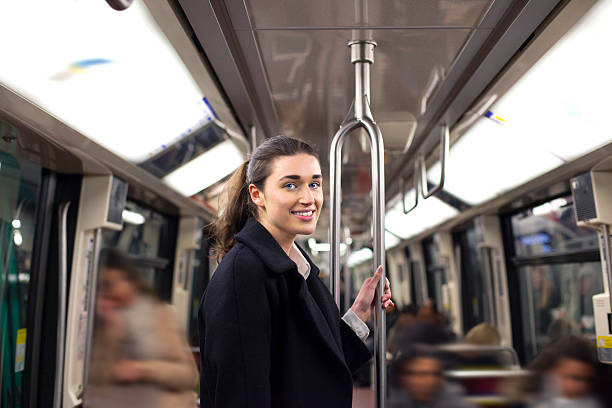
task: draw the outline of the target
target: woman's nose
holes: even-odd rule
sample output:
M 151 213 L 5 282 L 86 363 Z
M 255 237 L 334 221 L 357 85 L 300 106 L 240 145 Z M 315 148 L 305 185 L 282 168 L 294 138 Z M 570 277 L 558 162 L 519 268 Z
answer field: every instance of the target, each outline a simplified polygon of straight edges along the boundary
M 310 204 L 314 202 L 314 196 L 312 191 L 308 188 L 301 194 L 300 201 L 300 203 L 306 204 Z

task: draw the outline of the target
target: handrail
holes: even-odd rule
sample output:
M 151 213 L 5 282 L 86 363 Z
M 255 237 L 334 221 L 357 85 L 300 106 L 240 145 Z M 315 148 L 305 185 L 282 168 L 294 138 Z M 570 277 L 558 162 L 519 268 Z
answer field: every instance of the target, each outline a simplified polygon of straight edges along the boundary
M 446 161 L 449 151 L 449 126 L 445 125 L 441 136 L 440 145 L 440 180 L 437 186 L 430 191 L 429 191 L 427 183 L 426 166 L 424 156 L 420 157 L 421 165 L 421 190 L 424 200 L 442 190 L 445 182 L 446 165 Z
M 403 178 L 399 178 L 400 187 L 400 191 L 402 203 L 402 209 L 404 214 L 407 214 L 414 210 L 418 205 L 420 191 L 419 172 L 419 160 L 415 161 L 413 179 L 413 186 L 415 190 L 415 201 L 413 205 L 410 209 L 406 209 L 406 204 L 405 197 L 406 193 L 405 188 L 405 182 Z
M 102 243 L 101 228 L 95 229 L 93 248 L 90 271 L 89 272 L 89 286 L 88 309 L 87 328 L 86 345 L 84 363 L 84 375 L 83 383 L 84 391 L 88 386 L 90 363 L 91 365 L 94 328 L 96 305 L 96 299 L 98 278 L 99 266 L 99 256 Z
M 386 374 L 386 329 L 385 331 L 386 315 L 381 303 L 381 296 L 385 289 L 385 274 L 384 217 L 385 212 L 384 175 L 384 147 L 381 131 L 372 117 L 370 109 L 370 67 L 373 62 L 373 53 L 376 43 L 372 41 L 353 41 L 348 43 L 351 50 L 351 61 L 355 67 L 355 97 L 349 113 L 334 136 L 330 150 L 330 244 L 330 277 L 333 297 L 337 305 L 340 306 L 340 240 L 341 208 L 341 184 L 342 148 L 347 136 L 356 129 L 363 128 L 367 132 L 370 145 L 372 179 L 374 266 L 383 266 L 383 274 L 376 292 L 374 340 L 376 379 L 376 408 L 385 408 Z
M 58 213 L 58 247 L 59 251 L 58 286 L 58 317 L 56 351 L 56 362 L 53 407 L 60 408 L 62 403 L 63 373 L 65 350 L 66 313 L 67 297 L 67 215 L 71 202 L 64 202 L 60 207 Z

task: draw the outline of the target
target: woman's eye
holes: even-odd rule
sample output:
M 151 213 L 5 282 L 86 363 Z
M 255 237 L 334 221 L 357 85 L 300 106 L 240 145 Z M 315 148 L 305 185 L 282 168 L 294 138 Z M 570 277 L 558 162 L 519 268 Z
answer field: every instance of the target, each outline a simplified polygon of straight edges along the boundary
M 283 186 L 285 187 L 282 187 L 288 190 L 293 190 L 297 188 L 297 185 L 294 183 L 289 183 Z
M 310 183 L 309 187 L 312 189 L 318 189 L 320 187 L 320 183 L 318 182 L 312 182 L 314 183 Z

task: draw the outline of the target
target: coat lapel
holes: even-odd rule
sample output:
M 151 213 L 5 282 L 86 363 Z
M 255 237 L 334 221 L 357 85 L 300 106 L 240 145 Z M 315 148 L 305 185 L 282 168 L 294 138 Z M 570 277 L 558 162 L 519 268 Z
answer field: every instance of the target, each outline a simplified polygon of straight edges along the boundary
M 345 366 L 344 356 L 338 342 L 340 338 L 335 335 L 336 330 L 333 329 L 334 325 L 330 323 L 329 318 L 324 311 L 325 309 L 318 300 L 318 293 L 313 293 L 309 288 L 310 285 L 299 275 L 297 278 L 301 280 L 298 291 L 298 302 L 302 309 L 303 314 L 306 321 L 310 325 L 313 332 L 325 345 L 328 350 Z M 313 279 L 319 279 L 311 275 L 308 280 Z
M 305 319 L 311 328 L 334 356 L 341 362 L 343 366 L 347 367 L 340 344 L 341 340 L 339 330 L 338 311 L 328 291 L 318 277 L 319 270 L 312 262 L 306 253 L 298 246 L 312 268 L 310 274 L 306 282 L 297 270 L 297 266 L 282 249 L 266 228 L 254 219 L 250 218 L 242 229 L 236 236 L 236 240 L 248 247 L 260 257 L 262 261 L 271 272 L 284 275 L 287 281 L 293 281 L 297 290 L 297 300 Z

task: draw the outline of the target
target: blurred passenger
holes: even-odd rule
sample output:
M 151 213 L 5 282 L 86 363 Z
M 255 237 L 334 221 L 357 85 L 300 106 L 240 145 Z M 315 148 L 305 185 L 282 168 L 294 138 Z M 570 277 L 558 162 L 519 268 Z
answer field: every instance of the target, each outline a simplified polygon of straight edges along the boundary
M 559 408 L 564 407 L 587 408 L 598 408 L 603 406 L 599 397 L 595 392 L 595 384 L 598 377 L 598 364 L 595 354 L 595 349 L 591 343 L 579 337 L 573 336 L 560 340 L 547 348 L 534 360 L 529 369 L 540 375 L 537 389 L 533 396 L 528 398 L 528 408 Z
M 454 369 L 481 369 L 500 368 L 509 366 L 514 363 L 513 356 L 507 353 L 503 353 L 498 350 L 492 351 L 486 349 L 486 346 L 499 346 L 501 343 L 501 336 L 498 330 L 493 326 L 487 323 L 480 323 L 468 331 L 462 343 L 474 348 L 457 351 L 448 359 L 449 365 Z
M 427 346 L 421 345 L 405 345 L 391 366 L 393 385 L 388 402 L 389 408 L 469 408 L 474 406 L 463 398 L 463 389 L 458 385 L 446 382 L 444 376 L 444 364 L 438 353 Z
M 547 335 L 549 340 L 549 344 L 554 343 L 560 339 L 563 339 L 569 337 L 577 331 L 573 322 L 565 318 L 557 318 L 551 322 L 547 329 Z
M 501 336 L 497 328 L 485 322 L 483 322 L 475 326 L 466 334 L 465 338 L 465 342 L 469 344 L 485 346 L 488 345 L 501 345 Z
M 418 308 L 416 305 L 412 304 L 403 307 L 397 311 L 397 318 L 395 322 L 392 326 L 389 331 L 387 345 L 389 353 L 393 354 L 394 356 L 401 346 L 401 337 L 404 331 L 418 322 L 417 318 Z
M 89 380 L 85 397 L 85 407 L 110 407 L 114 408 L 129 407 L 195 407 L 195 395 L 193 391 L 197 384 L 198 374 L 194 359 L 186 342 L 185 335 L 179 326 L 171 306 L 158 301 L 134 264 L 127 256 L 117 250 L 104 250 L 100 262 L 101 286 L 98 299 L 96 329 Z

